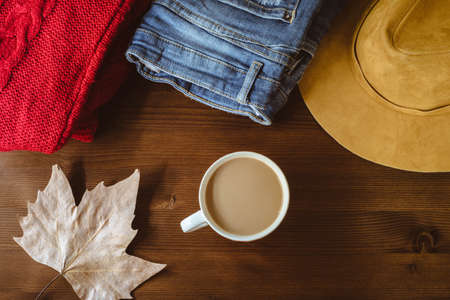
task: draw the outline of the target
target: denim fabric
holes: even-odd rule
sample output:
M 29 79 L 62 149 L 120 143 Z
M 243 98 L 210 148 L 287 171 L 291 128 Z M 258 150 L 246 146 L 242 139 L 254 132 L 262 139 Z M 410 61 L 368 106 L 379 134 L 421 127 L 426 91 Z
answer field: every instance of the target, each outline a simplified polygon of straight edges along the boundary
M 327 0 L 320 10 L 322 0 L 156 0 L 138 28 L 126 53 L 127 60 L 136 64 L 139 74 L 152 81 L 168 83 L 189 97 L 203 103 L 222 110 L 246 116 L 261 124 L 270 125 L 274 116 L 285 104 L 289 94 L 299 80 L 317 48 L 318 44 L 337 8 L 335 4 L 338 0 Z

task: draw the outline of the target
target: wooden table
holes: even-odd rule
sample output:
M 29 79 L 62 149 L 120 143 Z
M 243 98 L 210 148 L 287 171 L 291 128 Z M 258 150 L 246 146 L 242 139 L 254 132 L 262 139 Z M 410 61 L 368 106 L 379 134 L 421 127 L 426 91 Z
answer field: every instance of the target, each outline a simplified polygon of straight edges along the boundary
M 129 253 L 148 260 L 169 264 L 166 269 L 137 288 L 133 294 L 138 299 L 450 299 L 450 174 L 423 174 L 400 171 L 373 164 L 354 155 L 340 146 L 318 126 L 304 105 L 298 91 L 293 92 L 288 103 L 271 128 L 258 125 L 245 118 L 214 110 L 186 98 L 165 85 L 150 83 L 134 74 L 115 99 L 101 111 L 101 127 L 93 144 L 71 141 L 60 151 L 52 155 L 24 152 L 0 153 L 0 299 L 32 299 L 55 274 L 53 270 L 32 260 L 11 238 L 22 235 L 17 219 L 26 214 L 26 203 L 35 199 L 38 189 L 43 189 L 48 181 L 52 164 L 59 164 L 68 176 L 78 202 L 86 188 L 91 189 L 100 181 L 111 184 L 128 177 L 136 167 L 142 171 L 134 227 L 140 231 L 128 249 Z M 291 188 L 291 203 L 286 219 L 274 233 L 262 240 L 250 243 L 239 243 L 226 240 L 207 228 L 185 235 L 178 226 L 181 220 L 198 209 L 197 192 L 202 174 L 212 162 L 224 154 L 241 150 L 261 152 L 276 161 L 285 172 Z M 69 284 L 61 278 L 50 287 L 44 299 L 78 299 Z

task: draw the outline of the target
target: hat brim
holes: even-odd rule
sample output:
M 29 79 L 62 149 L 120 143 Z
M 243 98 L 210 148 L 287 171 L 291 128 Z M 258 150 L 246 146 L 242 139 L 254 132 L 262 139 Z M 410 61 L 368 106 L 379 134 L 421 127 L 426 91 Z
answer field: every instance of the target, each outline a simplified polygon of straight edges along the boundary
M 370 161 L 383 165 L 399 169 L 420 172 L 450 172 L 450 113 L 429 114 L 416 114 L 395 109 L 389 104 L 385 104 L 372 93 L 362 86 L 359 75 L 354 66 L 353 43 L 354 33 L 369 7 L 374 1 L 361 1 L 355 0 L 349 2 L 347 9 L 336 18 L 334 25 L 323 40 L 311 64 L 305 73 L 299 85 L 306 105 L 318 123 L 340 144 L 355 154 Z

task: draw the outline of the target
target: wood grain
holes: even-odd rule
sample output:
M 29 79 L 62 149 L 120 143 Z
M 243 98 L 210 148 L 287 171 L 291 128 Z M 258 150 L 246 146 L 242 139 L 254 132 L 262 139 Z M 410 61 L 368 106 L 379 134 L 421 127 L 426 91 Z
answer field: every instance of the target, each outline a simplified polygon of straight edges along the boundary
M 26 152 L 0 153 L 0 299 L 32 299 L 55 274 L 54 270 L 33 261 L 11 238 L 22 234 L 16 218 L 26 214 L 26 201 L 34 201 L 38 190 L 45 187 L 53 164 L 59 164 L 68 176 L 78 202 L 86 188 L 93 188 L 100 180 L 112 184 L 130 175 L 135 168 L 141 169 L 141 181 L 134 225 L 139 231 L 127 252 L 146 259 L 169 264 L 167 269 L 140 286 L 133 294 L 138 299 L 415 299 L 450 299 L 450 174 L 423 174 L 400 171 L 373 164 L 352 154 L 340 146 L 317 125 L 305 107 L 298 92 L 294 91 L 287 106 L 281 111 L 273 126 L 266 127 L 253 123 L 245 118 L 214 110 L 190 100 L 163 84 L 153 84 L 133 75 L 114 100 L 101 110 L 101 126 L 94 143 L 88 144 L 72 141 L 60 151 L 52 155 Z M 291 188 L 291 204 L 286 218 L 278 230 L 263 240 L 250 243 L 237 243 L 223 239 L 207 228 L 191 234 L 183 234 L 178 226 L 181 219 L 198 209 L 197 192 L 202 174 L 212 162 L 224 154 L 242 150 L 256 151 L 268 156 L 278 163 L 285 172 Z M 77 299 L 69 284 L 61 278 L 47 291 L 45 299 Z

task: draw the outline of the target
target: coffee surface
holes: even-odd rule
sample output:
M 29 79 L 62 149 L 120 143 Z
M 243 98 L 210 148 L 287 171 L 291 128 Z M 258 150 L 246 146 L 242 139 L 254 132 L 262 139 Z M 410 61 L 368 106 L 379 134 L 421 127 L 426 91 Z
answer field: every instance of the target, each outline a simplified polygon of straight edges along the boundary
M 268 165 L 255 159 L 249 158 L 237 158 L 227 162 L 222 165 L 214 172 L 209 181 L 206 190 L 206 208 L 213 219 L 221 228 L 230 233 L 240 235 L 251 235 L 262 231 L 271 225 L 277 217 L 281 208 L 282 200 L 282 190 L 279 179 L 276 174 Z

